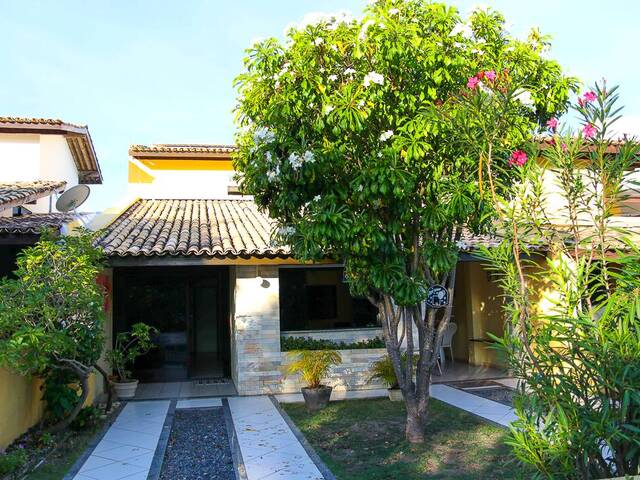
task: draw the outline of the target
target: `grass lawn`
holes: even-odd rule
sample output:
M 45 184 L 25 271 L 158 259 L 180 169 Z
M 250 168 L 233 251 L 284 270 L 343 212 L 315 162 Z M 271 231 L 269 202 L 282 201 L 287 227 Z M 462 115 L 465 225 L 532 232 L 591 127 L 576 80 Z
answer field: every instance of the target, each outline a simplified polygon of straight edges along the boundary
M 325 410 L 315 414 L 309 414 L 303 404 L 283 404 L 282 406 L 336 477 L 341 480 L 424 479 L 507 479 L 530 478 L 529 474 L 515 463 L 508 447 L 503 444 L 506 430 L 489 424 L 465 412 L 433 399 L 430 402 L 430 414 L 427 443 L 420 445 L 413 445 L 406 442 L 403 435 L 405 410 L 403 402 L 391 402 L 387 399 L 368 399 L 332 402 Z
M 47 458 L 45 463 L 37 469 L 26 476 L 24 480 L 61 480 L 66 474 L 84 451 L 89 443 L 104 424 L 101 422 L 93 428 L 77 432 L 73 432 L 61 446 Z

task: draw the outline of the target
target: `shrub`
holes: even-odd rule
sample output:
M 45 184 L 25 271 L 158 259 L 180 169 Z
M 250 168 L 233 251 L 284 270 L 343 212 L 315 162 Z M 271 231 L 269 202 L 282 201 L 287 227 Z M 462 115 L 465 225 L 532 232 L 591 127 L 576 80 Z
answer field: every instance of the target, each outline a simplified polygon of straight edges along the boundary
M 368 340 L 364 340 L 356 342 L 339 342 L 323 339 L 314 339 L 310 337 L 289 337 L 281 336 L 281 351 L 308 350 L 338 350 L 361 349 L 366 349 L 385 348 L 385 343 L 379 336 Z
M 289 353 L 290 357 L 296 359 L 287 367 L 287 374 L 291 375 L 299 373 L 307 384 L 309 388 L 320 388 L 322 379 L 327 375 L 332 365 L 339 365 L 342 361 L 341 355 L 336 350 L 306 350 L 304 351 L 294 351 Z
M 87 406 L 82 409 L 79 413 L 75 419 L 71 424 L 71 428 L 76 431 L 81 430 L 89 429 L 94 427 L 98 424 L 101 414 L 100 409 L 94 406 Z
M 390 356 L 386 355 L 373 363 L 371 369 L 372 372 L 368 382 L 376 379 L 380 380 L 391 389 L 398 388 L 398 382 Z
M 155 328 L 140 322 L 133 325 L 131 332 L 122 332 L 117 335 L 114 349 L 108 352 L 106 357 L 112 368 L 115 371 L 120 382 L 126 382 L 130 380 L 131 372 L 127 369 L 138 357 L 147 353 L 154 345 L 150 337 L 158 332 Z
M 27 460 L 27 451 L 23 448 L 18 448 L 6 453 L 0 453 L 0 476 L 10 474 L 16 472 L 20 469 L 26 464 Z
M 63 370 L 53 370 L 48 374 L 42 387 L 43 393 L 42 399 L 45 403 L 45 416 L 54 423 L 62 420 L 69 415 L 78 401 L 78 390 L 72 386 L 75 378 L 70 372 Z

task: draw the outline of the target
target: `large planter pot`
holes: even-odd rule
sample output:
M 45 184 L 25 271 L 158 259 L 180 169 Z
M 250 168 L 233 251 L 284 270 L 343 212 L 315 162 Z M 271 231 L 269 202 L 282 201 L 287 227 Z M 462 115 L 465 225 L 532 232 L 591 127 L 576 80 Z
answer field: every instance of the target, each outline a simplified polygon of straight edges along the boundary
M 309 412 L 314 412 L 323 409 L 327 404 L 329 402 L 333 387 L 322 385 L 318 388 L 303 387 L 301 390 L 305 401 L 305 404 Z
M 403 400 L 403 396 L 402 392 L 400 388 L 389 388 L 388 390 L 387 388 L 389 399 L 393 402 L 398 402 Z
M 114 389 L 118 398 L 123 399 L 130 399 L 134 397 L 136 392 L 137 387 L 139 382 L 138 380 L 132 380 L 127 382 L 113 382 Z

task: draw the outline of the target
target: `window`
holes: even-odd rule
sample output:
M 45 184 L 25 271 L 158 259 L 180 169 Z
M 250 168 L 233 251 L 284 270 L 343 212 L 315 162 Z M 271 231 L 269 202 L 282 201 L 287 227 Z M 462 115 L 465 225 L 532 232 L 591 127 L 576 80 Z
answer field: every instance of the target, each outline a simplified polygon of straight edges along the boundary
M 348 285 L 343 280 L 343 269 L 334 267 L 326 268 L 290 268 L 282 267 L 280 271 L 280 322 L 282 331 L 316 330 L 329 329 L 377 327 L 377 310 L 365 299 L 350 296 Z

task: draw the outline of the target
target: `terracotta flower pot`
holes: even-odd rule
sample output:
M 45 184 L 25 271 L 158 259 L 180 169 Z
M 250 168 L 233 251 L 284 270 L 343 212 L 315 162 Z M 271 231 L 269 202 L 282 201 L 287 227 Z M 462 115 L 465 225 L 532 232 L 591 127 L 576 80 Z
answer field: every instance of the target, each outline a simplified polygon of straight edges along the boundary
M 305 402 L 305 404 L 309 412 L 313 412 L 318 411 L 326 407 L 327 403 L 329 402 L 332 391 L 332 387 L 323 385 L 319 386 L 321 387 L 315 388 L 304 387 L 301 389 Z
M 130 399 L 134 397 L 136 392 L 137 387 L 139 382 L 138 380 L 133 380 L 126 382 L 112 382 L 117 396 L 121 399 Z

